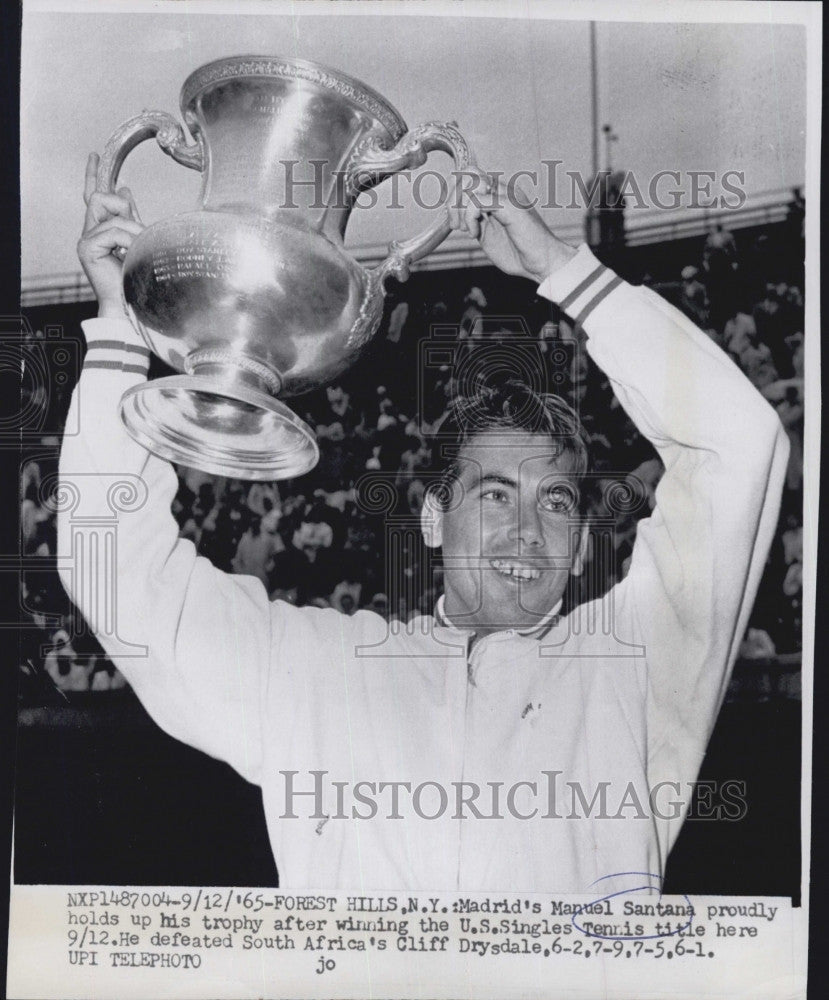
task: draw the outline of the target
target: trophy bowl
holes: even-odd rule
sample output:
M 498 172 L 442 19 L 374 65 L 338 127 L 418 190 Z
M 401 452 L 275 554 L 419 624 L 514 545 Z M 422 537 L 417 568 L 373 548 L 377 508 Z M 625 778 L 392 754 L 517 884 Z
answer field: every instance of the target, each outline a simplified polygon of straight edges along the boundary
M 165 218 L 142 231 L 124 257 L 122 291 L 126 312 L 150 350 L 180 374 L 140 383 L 124 393 L 120 414 L 130 434 L 151 451 L 172 461 L 223 476 L 259 480 L 289 478 L 308 472 L 319 459 L 313 432 L 283 400 L 325 385 L 354 363 L 375 333 L 382 317 L 386 278 L 407 279 L 410 265 L 436 248 L 450 232 L 445 210 L 437 209 L 434 224 L 410 240 L 390 243 L 387 258 L 375 268 L 365 269 L 343 248 L 348 219 L 359 194 L 395 172 L 421 166 L 433 149 L 450 153 L 457 171 L 469 166 L 469 149 L 454 123 L 428 122 L 411 130 L 386 99 L 357 80 L 317 63 L 275 57 L 241 56 L 203 65 L 187 78 L 181 92 L 181 112 L 193 142 L 176 119 L 164 112 L 147 111 L 125 122 L 109 140 L 99 163 L 98 190 L 115 192 L 124 158 L 139 143 L 153 136 L 164 153 L 204 176 L 197 209 Z

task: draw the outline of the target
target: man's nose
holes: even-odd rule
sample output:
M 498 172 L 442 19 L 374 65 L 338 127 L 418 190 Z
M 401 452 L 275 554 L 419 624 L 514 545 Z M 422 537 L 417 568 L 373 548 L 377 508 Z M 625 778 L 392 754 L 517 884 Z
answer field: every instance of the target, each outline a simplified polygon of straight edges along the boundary
M 541 547 L 544 543 L 543 527 L 540 514 L 537 504 L 534 502 L 525 504 L 519 506 L 517 519 L 511 528 L 509 534 L 510 540 L 519 542 L 524 547 Z

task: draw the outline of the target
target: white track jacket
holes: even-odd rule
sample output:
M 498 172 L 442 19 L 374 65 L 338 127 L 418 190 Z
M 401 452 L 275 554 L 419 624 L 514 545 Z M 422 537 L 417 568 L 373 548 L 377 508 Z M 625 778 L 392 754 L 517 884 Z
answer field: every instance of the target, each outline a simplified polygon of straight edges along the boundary
M 529 634 L 501 631 L 475 643 L 439 615 L 394 628 L 370 611 L 353 615 L 270 602 L 260 579 L 222 573 L 180 537 L 170 507 L 178 486 L 174 468 L 129 438 L 117 415 L 122 392 L 146 378 L 148 350 L 127 320 L 95 319 L 84 324 L 89 350 L 73 400 L 60 463 L 59 563 L 65 588 L 158 725 L 176 738 L 230 764 L 246 779 L 260 786 L 281 886 L 287 889 L 544 891 L 608 893 L 631 884 L 622 873 L 652 873 L 657 889 L 722 701 L 775 529 L 789 445 L 774 411 L 711 340 L 657 294 L 625 283 L 584 248 L 538 288 L 584 327 L 591 359 L 606 373 L 621 404 L 666 465 L 651 516 L 640 522 L 629 573 L 607 596 Z

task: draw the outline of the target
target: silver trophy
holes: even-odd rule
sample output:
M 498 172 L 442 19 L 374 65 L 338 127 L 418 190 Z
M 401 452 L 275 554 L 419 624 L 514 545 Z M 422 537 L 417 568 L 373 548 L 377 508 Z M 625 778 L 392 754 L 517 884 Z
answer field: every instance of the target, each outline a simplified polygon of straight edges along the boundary
M 127 121 L 112 135 L 101 157 L 98 190 L 115 192 L 123 160 L 136 145 L 153 136 L 166 154 L 204 176 L 199 207 L 152 224 L 136 239 L 123 260 L 123 296 L 128 315 L 152 351 L 181 374 L 152 380 L 130 389 L 121 400 L 121 416 L 131 435 L 153 452 L 171 461 L 221 475 L 257 481 L 298 476 L 315 466 L 319 453 L 312 431 L 282 400 L 323 386 L 352 364 L 374 335 L 382 315 L 385 278 L 407 279 L 410 264 L 434 250 L 451 232 L 442 208 L 430 228 L 407 241 L 390 243 L 388 257 L 374 269 L 363 268 L 344 250 L 344 236 L 357 195 L 395 172 L 423 165 L 430 150 L 449 152 L 460 171 L 469 164 L 469 148 L 453 123 L 427 123 L 409 130 L 398 112 L 380 95 L 356 79 L 309 61 L 244 55 L 210 63 L 194 71 L 183 84 L 180 102 L 183 118 L 194 140 L 190 145 L 180 123 L 166 112 L 147 111 Z

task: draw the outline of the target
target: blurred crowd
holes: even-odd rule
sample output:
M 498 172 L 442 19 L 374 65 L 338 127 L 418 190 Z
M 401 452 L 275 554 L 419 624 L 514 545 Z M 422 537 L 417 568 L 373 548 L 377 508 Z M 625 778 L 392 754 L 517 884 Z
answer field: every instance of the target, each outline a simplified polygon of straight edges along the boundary
M 718 225 L 708 238 L 700 261 L 690 262 L 682 271 L 680 305 L 736 363 L 777 412 L 791 445 L 779 525 L 740 654 L 745 658 L 766 659 L 801 649 L 804 425 L 804 306 L 802 280 L 781 280 L 781 275 L 798 274 L 791 261 L 803 260 L 802 223 L 805 203 L 797 190 L 789 210 L 788 237 L 776 251 L 762 235 L 740 256 L 733 234 Z
M 172 509 L 183 537 L 222 571 L 258 576 L 272 600 L 334 608 L 348 615 L 363 607 L 402 621 L 431 610 L 442 589 L 440 559 L 422 545 L 417 525 L 422 497 L 433 473 L 431 437 L 451 399 L 504 372 L 503 340 L 512 338 L 512 354 L 540 373 L 539 387 L 566 394 L 579 412 L 591 440 L 594 465 L 593 518 L 614 528 L 594 541 L 590 570 L 574 584 L 566 599 L 571 606 L 606 590 L 626 573 L 639 518 L 650 513 L 663 465 L 618 405 L 607 380 L 587 358 L 580 332 L 549 306 L 534 327 L 512 327 L 489 309 L 487 287 L 481 281 L 450 302 L 407 299 L 404 285 L 391 302 L 369 355 L 333 386 L 290 403 L 316 433 L 320 449 L 319 466 L 301 478 L 272 484 L 223 479 L 187 468 L 178 469 L 179 487 Z M 777 411 L 792 443 L 780 522 L 741 653 L 743 658 L 767 659 L 801 650 L 803 462 L 803 286 L 782 277 L 781 257 L 761 237 L 740 251 L 733 235 L 718 225 L 706 239 L 698 259 L 687 261 L 673 283 L 655 285 L 693 319 L 733 360 Z M 111 690 L 125 685 L 67 601 L 54 571 L 55 517 L 45 484 L 54 484 L 57 439 L 46 439 L 24 468 L 21 480 L 21 547 L 30 564 L 22 583 L 22 601 L 28 620 L 19 645 L 24 696 L 37 703 L 50 693 Z M 422 344 L 435 341 L 434 330 L 441 330 L 435 361 Z

